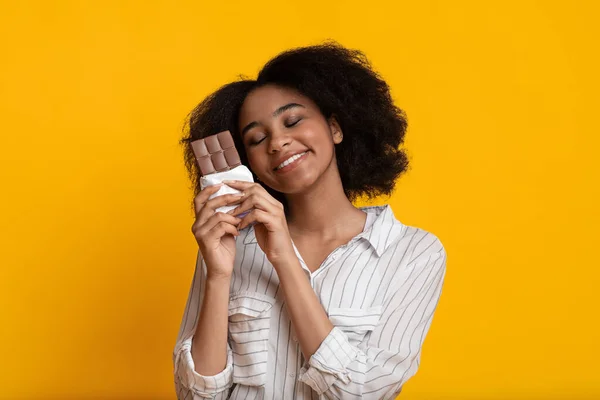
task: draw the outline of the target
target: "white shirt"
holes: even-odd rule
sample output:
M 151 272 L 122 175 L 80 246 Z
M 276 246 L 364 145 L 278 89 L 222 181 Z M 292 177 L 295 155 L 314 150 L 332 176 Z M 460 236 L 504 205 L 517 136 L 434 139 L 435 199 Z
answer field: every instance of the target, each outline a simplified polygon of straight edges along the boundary
M 433 234 L 421 229 L 405 225 L 396 219 L 390 205 L 359 208 L 368 214 L 364 231 L 333 251 L 315 272 L 311 273 L 295 246 L 295 250 L 305 273 L 334 327 L 309 360 L 305 360 L 286 309 L 277 274 L 256 241 L 253 226 L 244 228 L 236 239 L 236 254 L 230 288 L 227 366 L 215 376 L 202 376 L 196 372 L 190 350 L 203 295 L 206 273 L 206 266 L 199 251 L 194 275 L 173 355 L 175 389 L 179 400 L 211 398 L 244 400 L 263 399 L 393 399 L 400 393 L 403 384 L 416 373 L 420 362 L 421 348 L 433 319 L 433 315 L 440 297 L 446 269 L 446 252 L 440 240 Z

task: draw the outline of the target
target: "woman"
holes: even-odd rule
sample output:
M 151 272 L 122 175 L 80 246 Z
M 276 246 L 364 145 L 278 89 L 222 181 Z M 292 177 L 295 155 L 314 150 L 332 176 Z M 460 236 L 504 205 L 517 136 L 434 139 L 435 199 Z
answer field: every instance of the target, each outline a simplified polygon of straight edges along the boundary
M 398 148 L 403 142 L 407 123 L 402 111 L 393 104 L 387 84 L 373 71 L 362 53 L 331 43 L 286 51 L 264 65 L 256 80 L 244 80 L 225 85 L 198 105 L 189 118 L 189 135 L 184 137 L 186 166 L 195 185 L 194 207 L 196 218 L 192 230 L 199 245 L 196 269 L 173 355 L 175 383 L 178 399 L 367 399 L 394 398 L 419 367 L 421 347 L 430 326 L 444 281 L 446 252 L 436 235 L 398 222 L 389 205 L 356 208 L 351 202 L 364 194 L 369 198 L 392 192 L 397 178 L 409 167 L 406 154 Z M 199 188 L 199 174 L 189 142 L 230 129 L 243 164 L 251 169 L 256 182 L 223 182 L 243 194 L 227 194 L 208 200 L 219 187 Z M 237 204 L 229 213 L 214 212 L 218 207 Z M 249 211 L 243 218 L 235 217 Z

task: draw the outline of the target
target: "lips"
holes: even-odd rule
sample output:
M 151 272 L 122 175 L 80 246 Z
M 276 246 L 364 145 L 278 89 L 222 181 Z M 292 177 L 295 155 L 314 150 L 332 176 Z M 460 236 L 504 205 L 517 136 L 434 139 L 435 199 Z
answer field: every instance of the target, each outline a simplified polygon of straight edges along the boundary
M 308 156 L 308 152 L 304 152 L 299 156 L 294 159 L 295 160 L 289 163 L 290 164 L 285 165 L 281 168 L 274 171 L 274 174 L 279 175 L 287 174 L 295 170 L 301 165 L 302 165 L 305 160 Z
M 304 150 L 302 151 L 294 152 L 290 152 L 284 155 L 278 159 L 273 169 L 275 171 L 279 165 L 293 156 L 307 152 L 309 150 Z

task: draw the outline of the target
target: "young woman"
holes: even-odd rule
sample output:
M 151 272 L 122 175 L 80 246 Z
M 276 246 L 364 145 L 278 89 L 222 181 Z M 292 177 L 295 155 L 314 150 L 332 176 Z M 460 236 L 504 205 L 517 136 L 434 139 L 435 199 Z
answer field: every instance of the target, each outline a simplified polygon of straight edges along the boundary
M 186 165 L 195 186 L 194 208 L 196 217 L 192 230 L 199 245 L 196 269 L 173 355 L 175 385 L 178 399 L 394 399 L 419 366 L 421 349 L 439 299 L 445 275 L 446 252 L 436 235 L 398 221 L 389 205 L 356 208 L 351 202 L 364 195 L 369 198 L 393 192 L 396 179 L 408 169 L 408 156 L 398 147 L 403 143 L 406 127 L 404 113 L 393 104 L 387 84 L 373 71 L 362 53 L 331 43 L 286 51 L 265 64 L 256 80 L 243 80 L 223 86 L 195 108 L 189 119 L 189 135 L 183 138 Z M 223 182 L 243 194 L 227 194 L 208 200 L 218 187 L 200 189 L 198 168 L 189 142 L 230 129 L 243 164 L 251 169 L 256 182 Z M 238 205 L 228 214 L 214 211 L 224 205 Z M 236 217 L 249 210 L 243 218 Z

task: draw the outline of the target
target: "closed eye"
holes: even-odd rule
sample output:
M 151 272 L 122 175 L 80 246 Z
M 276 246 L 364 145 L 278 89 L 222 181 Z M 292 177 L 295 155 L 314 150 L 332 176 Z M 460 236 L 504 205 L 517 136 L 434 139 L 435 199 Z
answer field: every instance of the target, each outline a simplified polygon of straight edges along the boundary
M 253 146 L 257 145 L 263 141 L 266 137 L 265 135 L 261 140 L 255 142 L 251 142 L 250 145 L 251 146 Z
M 286 122 L 285 125 L 285 127 L 289 127 L 288 128 L 293 126 L 297 124 L 302 118 L 298 118 L 290 122 Z

